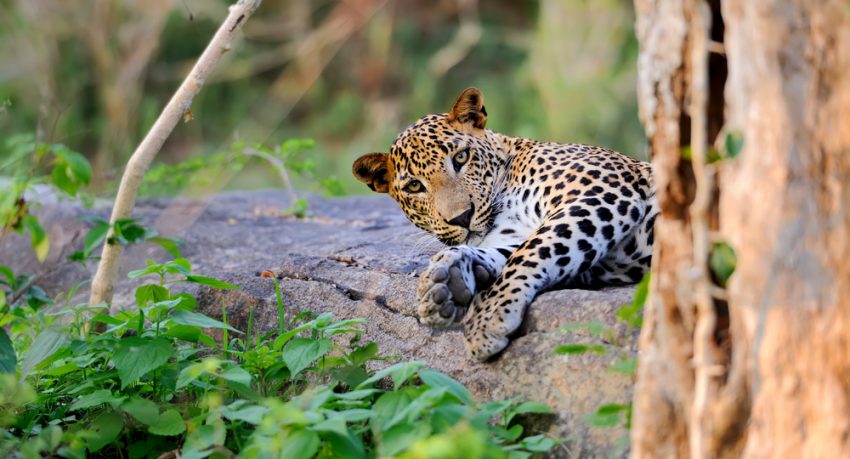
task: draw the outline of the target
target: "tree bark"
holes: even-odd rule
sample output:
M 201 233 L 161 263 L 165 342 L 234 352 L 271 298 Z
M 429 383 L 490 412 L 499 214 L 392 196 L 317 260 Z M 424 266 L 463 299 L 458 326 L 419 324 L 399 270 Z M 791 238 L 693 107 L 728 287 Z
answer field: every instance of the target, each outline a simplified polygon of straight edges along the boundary
M 633 457 L 850 457 L 850 294 L 850 77 L 850 9 L 844 0 L 728 0 L 723 2 L 636 0 L 641 54 L 639 60 L 639 101 L 652 148 L 662 212 L 656 227 L 657 243 L 650 297 L 646 307 L 634 408 Z M 708 191 L 712 197 L 705 226 L 715 241 L 726 241 L 737 253 L 737 266 L 726 291 L 709 284 L 715 322 L 704 360 L 694 353 L 706 340 L 695 331 L 704 311 L 696 306 L 706 280 L 697 274 L 705 267 L 697 219 L 690 218 L 694 195 Z M 713 22 L 709 35 L 714 50 L 722 41 L 729 64 L 724 96 L 714 83 L 726 77 L 720 53 L 706 57 L 709 101 L 704 113 L 693 113 L 691 97 L 699 76 L 694 74 L 693 40 L 700 31 L 695 22 L 701 7 L 710 9 Z M 691 120 L 707 117 L 707 141 L 724 140 L 716 126 L 743 133 L 744 147 L 739 156 L 708 165 L 698 165 Z M 719 181 L 696 181 L 703 169 L 718 171 Z M 697 396 L 700 377 L 706 382 L 703 406 Z M 683 159 L 682 146 L 691 146 L 694 162 Z

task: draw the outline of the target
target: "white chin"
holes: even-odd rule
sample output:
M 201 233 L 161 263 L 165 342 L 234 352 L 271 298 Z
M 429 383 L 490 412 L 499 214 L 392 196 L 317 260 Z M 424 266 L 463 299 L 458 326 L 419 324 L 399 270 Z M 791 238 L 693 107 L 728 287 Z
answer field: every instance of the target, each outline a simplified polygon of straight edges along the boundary
M 469 232 L 466 237 L 465 244 L 471 246 L 477 246 L 482 242 L 483 238 L 482 234 L 477 232 Z

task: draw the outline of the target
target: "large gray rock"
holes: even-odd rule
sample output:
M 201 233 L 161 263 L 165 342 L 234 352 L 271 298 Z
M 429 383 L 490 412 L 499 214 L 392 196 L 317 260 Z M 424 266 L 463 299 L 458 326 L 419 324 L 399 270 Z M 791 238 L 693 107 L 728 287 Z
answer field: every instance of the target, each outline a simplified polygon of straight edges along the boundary
M 439 332 L 417 323 L 415 289 L 418 275 L 440 246 L 406 221 L 396 204 L 386 197 L 356 197 L 340 199 L 311 199 L 308 218 L 281 217 L 281 210 L 289 206 L 286 192 L 266 191 L 221 194 L 206 202 L 179 200 L 141 201 L 135 214 L 164 234 L 184 238 L 184 255 L 192 262 L 194 270 L 241 286 L 237 291 L 198 290 L 201 308 L 208 314 L 220 317 L 222 304 L 226 305 L 229 322 L 245 330 L 249 310 L 253 309 L 254 329 L 275 329 L 278 319 L 272 279 L 257 277 L 255 272 L 269 270 L 280 277 L 284 306 L 289 317 L 302 311 L 332 312 L 337 319 L 367 318 L 365 339 L 375 341 L 383 354 L 421 360 L 467 385 L 479 401 L 516 397 L 542 402 L 553 408 L 558 415 L 530 420 L 533 428 L 567 439 L 553 454 L 558 457 L 603 457 L 625 455 L 618 443 L 627 432 L 621 428 L 591 429 L 581 417 L 605 403 L 627 403 L 631 396 L 631 378 L 609 371 L 609 364 L 626 355 L 634 355 L 636 333 L 615 320 L 617 309 L 632 298 L 632 287 L 596 291 L 566 290 L 544 293 L 535 300 L 519 334 L 503 354 L 485 364 L 466 359 L 460 327 Z M 40 282 L 52 294 L 63 291 L 90 275 L 93 268 L 61 263 L 65 255 L 80 248 L 86 226 L 74 219 L 84 213 L 107 215 L 105 207 L 85 210 L 65 203 L 48 202 L 40 213 L 54 243 L 45 264 L 37 263 L 21 237 L 13 236 L 0 240 L 0 263 L 11 264 L 18 272 L 43 272 Z M 164 259 L 164 253 L 154 246 L 144 245 L 129 249 L 123 267 L 124 272 L 143 266 L 145 258 Z M 556 356 L 552 350 L 561 343 L 602 343 L 609 353 Z M 615 331 L 603 340 L 580 331 L 560 332 L 558 327 L 579 322 L 601 322 Z M 118 304 L 131 304 L 132 283 L 123 279 L 115 297 Z

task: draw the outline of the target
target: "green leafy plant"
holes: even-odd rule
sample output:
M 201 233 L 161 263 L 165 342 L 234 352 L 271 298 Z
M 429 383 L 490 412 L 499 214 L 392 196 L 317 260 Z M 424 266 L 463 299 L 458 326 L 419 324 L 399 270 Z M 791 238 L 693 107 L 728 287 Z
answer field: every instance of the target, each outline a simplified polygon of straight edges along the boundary
M 2 455 L 56 455 L 66 457 L 156 457 L 172 451 L 183 457 L 353 457 L 457 457 L 458 451 L 471 458 L 509 457 L 524 458 L 553 448 L 557 441 L 542 435 L 526 436 L 515 418 L 523 413 L 551 413 L 545 405 L 515 400 L 478 404 L 463 384 L 417 361 L 398 362 L 376 372 L 366 364 L 383 360 L 375 343 L 361 343 L 363 319 L 335 320 L 331 314 L 302 313 L 286 319 L 282 295 L 277 293 L 279 324 L 275 330 L 262 334 L 241 331 L 227 323 L 225 307 L 220 321 L 198 311 L 195 297 L 173 287 L 191 283 L 222 289 L 237 288 L 229 283 L 195 273 L 189 261 L 173 248 L 177 258 L 162 262 L 149 261 L 146 267 L 130 272 L 129 277 L 144 282 L 136 288 L 132 303 L 117 315 L 94 314 L 89 320 L 106 324 L 105 333 L 91 334 L 85 317 L 94 310 L 83 305 L 66 326 L 26 309 L 31 326 L 0 334 L 0 396 L 0 437 L 4 438 Z
M 46 258 L 49 247 L 49 238 L 36 216 L 31 213 L 31 205 L 26 194 L 39 184 L 51 185 L 66 195 L 73 197 L 77 196 L 81 188 L 90 182 L 92 173 L 91 168 L 85 157 L 61 144 L 49 144 L 36 141 L 33 135 L 19 134 L 8 137 L 0 150 L 0 209 L 0 235 L 11 230 L 21 233 L 29 232 L 32 246 L 40 262 Z
M 234 142 L 226 150 L 192 158 L 172 164 L 160 163 L 151 168 L 144 178 L 140 192 L 141 196 L 170 196 L 187 187 L 203 188 L 212 185 L 223 174 L 234 174 L 255 163 L 264 161 L 277 168 L 284 186 L 292 190 L 293 186 L 289 177 L 289 172 L 305 181 L 309 189 L 318 191 L 329 196 L 339 196 L 345 194 L 342 182 L 336 177 L 319 177 L 315 161 L 310 154 L 316 143 L 310 139 L 288 139 L 272 147 L 259 144 L 249 145 L 241 141 Z M 306 200 L 296 199 L 287 213 L 301 218 L 306 211 Z

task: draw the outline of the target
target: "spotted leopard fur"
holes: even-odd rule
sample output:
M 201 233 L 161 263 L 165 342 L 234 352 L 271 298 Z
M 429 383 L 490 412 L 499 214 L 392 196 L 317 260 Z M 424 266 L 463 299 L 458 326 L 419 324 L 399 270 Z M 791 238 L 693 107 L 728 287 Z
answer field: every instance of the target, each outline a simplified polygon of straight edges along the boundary
M 462 320 L 465 326 L 465 341 L 468 352 L 474 359 L 485 360 L 504 349 L 521 323 L 527 306 L 543 291 L 557 287 L 584 288 L 637 283 L 650 266 L 654 222 L 657 212 L 651 166 L 607 149 L 587 145 L 547 143 L 504 135 L 485 129 L 487 117 L 482 92 L 470 87 L 460 95 L 449 113 L 425 116 L 403 131 L 393 143 L 389 153 L 373 153 L 362 156 L 353 165 L 353 174 L 376 192 L 389 193 L 415 225 L 437 237 L 448 246 L 434 256 L 420 278 L 418 312 L 422 323 L 441 328 Z

